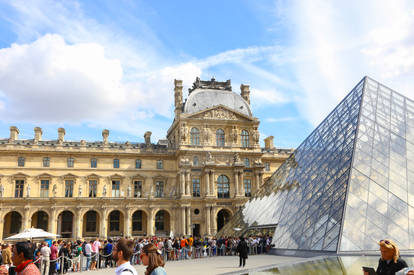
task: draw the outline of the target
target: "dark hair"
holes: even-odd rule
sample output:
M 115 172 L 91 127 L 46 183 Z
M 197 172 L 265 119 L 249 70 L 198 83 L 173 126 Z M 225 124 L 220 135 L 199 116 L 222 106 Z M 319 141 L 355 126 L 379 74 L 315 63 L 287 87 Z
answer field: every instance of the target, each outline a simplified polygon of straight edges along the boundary
M 32 244 L 27 242 L 17 242 L 15 245 L 16 249 L 18 254 L 23 253 L 23 257 L 28 260 L 32 260 L 33 258 L 34 253 Z
M 153 244 L 148 244 L 143 247 L 143 254 L 144 252 L 147 256 L 148 254 L 149 262 L 149 263 L 145 273 L 145 275 L 147 275 L 151 274 L 151 272 L 159 266 L 164 267 L 164 261 L 157 247 Z
M 132 240 L 128 240 L 124 238 L 120 238 L 116 244 L 116 247 L 117 251 L 122 251 L 123 253 L 123 259 L 129 261 L 133 253 L 133 244 L 134 244 Z

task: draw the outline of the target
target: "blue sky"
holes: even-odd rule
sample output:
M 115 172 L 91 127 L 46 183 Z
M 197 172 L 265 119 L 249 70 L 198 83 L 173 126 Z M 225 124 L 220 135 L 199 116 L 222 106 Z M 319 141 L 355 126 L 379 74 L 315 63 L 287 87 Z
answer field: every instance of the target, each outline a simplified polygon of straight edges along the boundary
M 253 112 L 261 121 L 261 139 L 273 134 L 277 147 L 296 147 L 354 86 L 365 74 L 414 99 L 414 2 L 377 0 L 359 1 L 325 1 L 321 0 L 281 1 L 136 1 L 129 0 L 109 1 L 0 1 L 0 137 L 9 137 L 9 126 L 15 125 L 21 130 L 20 138 L 32 138 L 34 126 L 42 126 L 45 139 L 56 139 L 58 127 L 65 127 L 67 140 L 101 140 L 101 129 L 110 129 L 110 141 L 142 141 L 144 132 L 152 131 L 155 139 L 164 138 L 173 118 L 173 78 L 183 79 L 186 91 L 198 75 L 203 79 L 232 80 L 233 91 L 238 92 L 241 83 L 250 84 Z

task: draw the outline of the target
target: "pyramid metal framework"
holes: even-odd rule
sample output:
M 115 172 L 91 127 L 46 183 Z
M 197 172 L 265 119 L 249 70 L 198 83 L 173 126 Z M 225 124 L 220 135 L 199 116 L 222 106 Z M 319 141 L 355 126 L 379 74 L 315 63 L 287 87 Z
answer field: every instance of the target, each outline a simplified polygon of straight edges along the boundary
M 305 140 L 260 189 L 217 235 L 250 234 L 254 228 L 275 226 L 273 243 L 277 249 L 315 251 L 348 252 L 378 250 L 378 241 L 387 238 L 394 240 L 402 251 L 414 249 L 414 102 L 368 77 L 364 77 L 328 116 Z

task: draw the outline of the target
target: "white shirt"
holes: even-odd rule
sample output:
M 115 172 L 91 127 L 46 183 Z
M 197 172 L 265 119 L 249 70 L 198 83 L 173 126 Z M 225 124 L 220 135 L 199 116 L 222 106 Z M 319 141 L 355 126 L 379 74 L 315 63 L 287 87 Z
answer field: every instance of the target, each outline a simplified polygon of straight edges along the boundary
M 129 261 L 117 267 L 115 271 L 116 275 L 138 275 L 137 271 L 135 269 L 130 263 Z M 132 273 L 128 271 L 123 271 L 125 270 L 131 270 L 132 272 Z
M 85 254 L 87 255 L 91 255 L 92 248 L 90 244 L 91 243 L 87 243 L 85 246 Z

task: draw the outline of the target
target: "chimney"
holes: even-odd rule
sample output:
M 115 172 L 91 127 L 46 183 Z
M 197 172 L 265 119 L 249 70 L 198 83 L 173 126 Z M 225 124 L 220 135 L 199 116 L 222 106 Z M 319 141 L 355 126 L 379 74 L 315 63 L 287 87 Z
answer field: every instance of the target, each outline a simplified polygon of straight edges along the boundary
M 240 89 L 241 89 L 241 93 L 240 94 L 243 99 L 247 101 L 250 106 L 250 86 L 248 85 L 241 84 Z
M 151 138 L 152 132 L 148 131 L 144 134 L 145 143 L 147 147 L 151 145 Z
M 35 127 L 34 130 L 34 142 L 36 143 L 42 140 L 42 129 L 39 127 Z
M 65 129 L 63 128 L 58 128 L 58 143 L 61 144 L 63 143 L 65 134 Z
M 19 129 L 15 126 L 10 126 L 10 135 L 9 142 L 15 142 L 13 141 L 18 140 Z
M 175 116 L 178 117 L 181 112 L 183 97 L 183 92 L 182 94 L 183 86 L 183 82 L 184 81 L 175 79 L 174 82 L 175 104 Z
M 274 136 L 270 136 L 264 139 L 265 145 L 265 149 L 267 150 L 271 150 L 275 148 L 274 145 Z
M 103 142 L 104 145 L 108 144 L 109 129 L 108 131 L 108 129 L 104 129 L 102 132 Z

